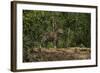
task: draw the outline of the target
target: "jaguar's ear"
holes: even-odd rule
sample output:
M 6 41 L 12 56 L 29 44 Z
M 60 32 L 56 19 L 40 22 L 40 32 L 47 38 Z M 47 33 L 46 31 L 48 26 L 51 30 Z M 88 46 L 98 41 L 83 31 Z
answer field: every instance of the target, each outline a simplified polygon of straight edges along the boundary
M 59 28 L 56 23 L 54 28 L 56 32 Z

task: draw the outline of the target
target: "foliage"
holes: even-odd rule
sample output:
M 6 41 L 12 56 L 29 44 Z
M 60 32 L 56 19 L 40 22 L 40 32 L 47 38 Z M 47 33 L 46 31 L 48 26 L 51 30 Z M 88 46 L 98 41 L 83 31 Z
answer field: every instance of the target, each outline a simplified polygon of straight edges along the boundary
M 23 10 L 23 48 L 27 49 L 28 48 L 35 48 L 33 47 L 39 48 L 41 44 L 41 34 L 48 32 L 54 31 L 54 29 L 57 28 L 57 27 L 63 29 L 63 34 L 62 34 L 59 36 L 58 45 L 57 47 L 78 47 L 76 46 L 83 47 L 90 47 L 91 34 L 90 26 L 91 22 L 90 14 L 88 13 L 81 13 L 65 12 L 61 12 L 45 11 L 38 11 L 34 10 L 36 11 L 30 10 Z M 53 47 L 52 42 L 48 42 L 47 47 L 48 48 L 49 48 Z M 53 26 L 53 24 L 55 24 L 55 28 Z

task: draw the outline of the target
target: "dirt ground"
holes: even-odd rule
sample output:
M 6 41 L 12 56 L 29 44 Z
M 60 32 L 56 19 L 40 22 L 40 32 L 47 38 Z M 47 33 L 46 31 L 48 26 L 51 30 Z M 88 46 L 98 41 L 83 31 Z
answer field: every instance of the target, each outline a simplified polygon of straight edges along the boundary
M 72 47 L 68 48 L 56 48 L 58 49 L 54 48 L 48 48 L 50 49 L 46 48 L 40 48 L 42 49 L 38 48 L 34 48 L 30 50 L 28 50 L 27 56 L 25 60 L 24 58 L 24 62 L 33 62 L 48 61 L 53 61 L 68 60 L 79 60 L 90 59 L 91 57 L 91 52 L 90 48 L 83 48 L 75 47 Z

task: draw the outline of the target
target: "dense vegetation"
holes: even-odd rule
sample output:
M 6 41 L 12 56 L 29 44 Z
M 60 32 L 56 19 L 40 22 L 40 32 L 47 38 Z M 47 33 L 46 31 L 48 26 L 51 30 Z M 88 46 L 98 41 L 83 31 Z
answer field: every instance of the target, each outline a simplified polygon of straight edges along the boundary
M 44 11 L 38 11 L 34 10 L 36 11 L 30 10 L 23 10 L 23 47 L 24 57 L 27 57 L 27 52 L 28 50 L 26 49 L 39 48 L 41 44 L 41 38 L 42 40 L 41 34 L 43 34 L 47 32 L 50 32 L 55 31 L 56 28 L 60 28 L 63 29 L 63 33 L 59 36 L 58 44 L 57 47 L 59 48 L 76 47 L 85 47 L 90 48 L 91 44 L 90 41 L 91 43 L 91 31 L 90 26 L 91 18 L 89 13 L 82 13 L 66 12 L 60 12 Z M 53 42 L 49 42 L 48 40 L 48 43 L 46 47 L 48 48 L 52 48 L 54 47 Z M 44 43 L 42 42 L 42 44 L 46 44 Z M 41 46 L 44 47 L 46 46 Z

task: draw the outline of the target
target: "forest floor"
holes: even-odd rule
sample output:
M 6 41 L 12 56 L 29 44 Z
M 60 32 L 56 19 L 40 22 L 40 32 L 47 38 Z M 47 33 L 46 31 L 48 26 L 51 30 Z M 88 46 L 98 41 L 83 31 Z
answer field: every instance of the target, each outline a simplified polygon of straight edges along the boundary
M 24 60 L 24 62 L 33 62 L 48 61 L 54 61 L 69 60 L 79 60 L 90 59 L 91 57 L 91 49 L 89 48 L 83 48 L 75 47 L 71 47 L 69 48 L 52 48 L 46 49 L 48 48 L 43 48 L 39 49 L 41 48 L 36 48 L 29 50 L 28 49 L 28 53 L 27 60 Z

